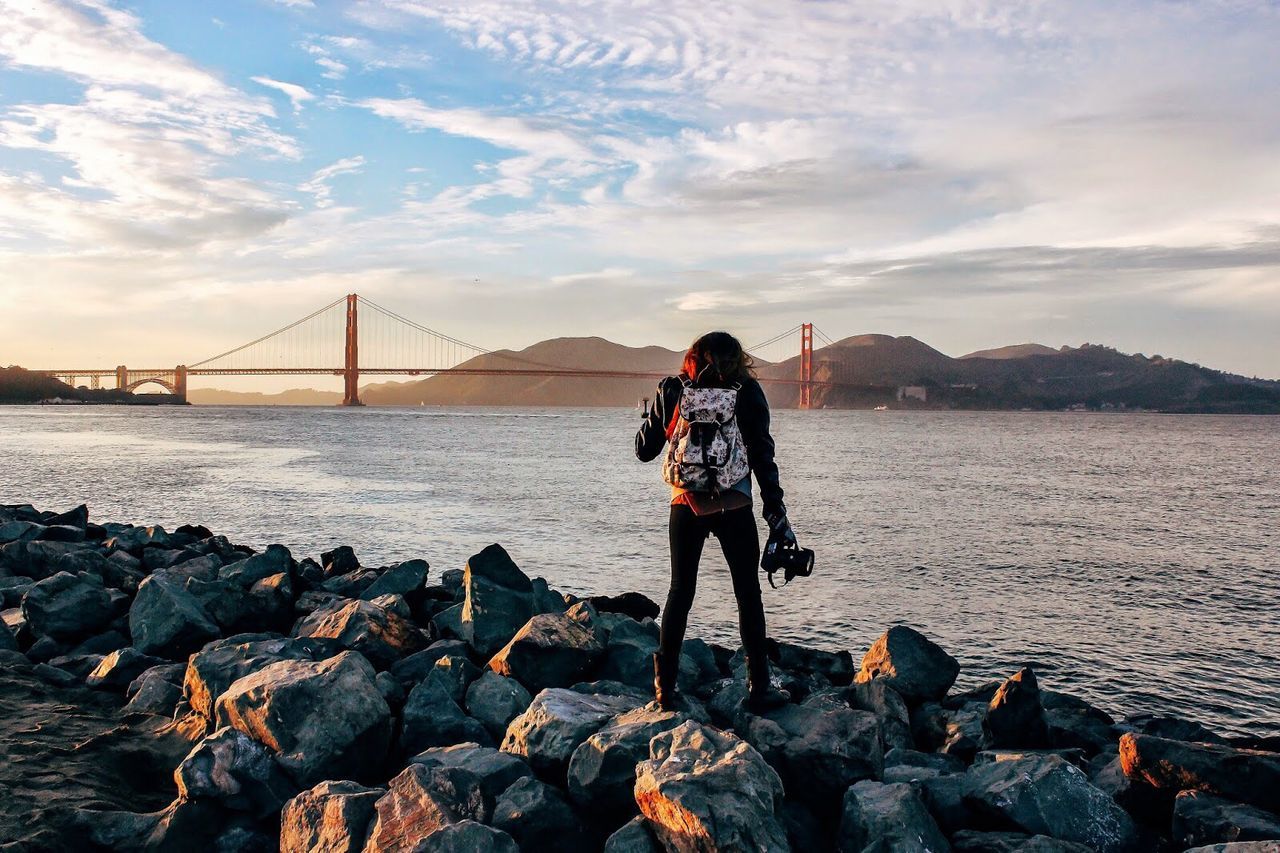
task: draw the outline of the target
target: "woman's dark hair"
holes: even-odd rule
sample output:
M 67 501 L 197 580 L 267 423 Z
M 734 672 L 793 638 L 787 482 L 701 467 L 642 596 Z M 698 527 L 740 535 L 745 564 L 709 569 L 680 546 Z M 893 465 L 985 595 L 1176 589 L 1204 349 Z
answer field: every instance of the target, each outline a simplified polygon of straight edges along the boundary
M 753 359 L 743 348 L 737 338 L 725 331 L 714 331 L 703 335 L 693 342 L 686 353 L 680 372 L 691 380 L 697 380 L 709 365 L 708 374 L 714 374 L 713 378 L 725 383 L 740 382 L 755 376 Z

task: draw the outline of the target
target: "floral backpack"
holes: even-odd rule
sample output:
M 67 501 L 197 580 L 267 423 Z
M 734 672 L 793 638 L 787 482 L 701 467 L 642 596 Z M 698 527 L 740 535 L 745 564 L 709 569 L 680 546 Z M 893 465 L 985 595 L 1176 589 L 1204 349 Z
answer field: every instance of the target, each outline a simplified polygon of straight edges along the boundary
M 674 487 L 691 491 L 716 493 L 729 489 L 749 474 L 747 454 L 735 414 L 739 385 L 728 388 L 697 388 L 685 377 L 681 377 L 683 388 L 676 410 L 667 431 L 669 443 L 663 465 L 663 480 Z

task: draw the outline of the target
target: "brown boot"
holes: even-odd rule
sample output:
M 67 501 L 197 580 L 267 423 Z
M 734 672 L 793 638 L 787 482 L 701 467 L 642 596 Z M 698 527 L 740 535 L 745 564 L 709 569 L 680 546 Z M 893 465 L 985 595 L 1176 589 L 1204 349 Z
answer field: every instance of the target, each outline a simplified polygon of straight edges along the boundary
M 672 711 L 676 709 L 676 680 L 678 673 L 678 669 L 667 664 L 660 653 L 655 653 L 653 657 L 654 665 L 654 677 L 655 699 L 661 710 Z
M 770 670 L 768 658 L 764 655 L 748 656 L 747 663 L 747 677 L 748 695 L 745 703 L 746 709 L 752 713 L 759 714 L 787 705 L 791 699 L 789 692 L 773 687 L 770 680 Z

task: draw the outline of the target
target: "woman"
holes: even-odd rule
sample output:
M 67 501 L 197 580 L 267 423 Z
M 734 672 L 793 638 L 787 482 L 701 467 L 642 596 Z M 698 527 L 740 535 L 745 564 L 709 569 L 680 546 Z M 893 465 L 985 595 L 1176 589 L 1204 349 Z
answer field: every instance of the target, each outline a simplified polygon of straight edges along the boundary
M 672 575 L 670 589 L 661 618 L 659 651 L 654 657 L 656 699 L 663 709 L 673 709 L 680 653 L 695 592 L 699 561 L 706 539 L 713 534 L 718 540 L 729 567 L 738 608 L 741 639 L 747 658 L 749 710 L 758 712 L 787 703 L 789 695 L 770 686 L 765 620 L 758 574 L 760 547 L 752 507 L 751 472 L 759 485 L 764 518 L 770 527 L 770 540 L 792 544 L 796 541 L 788 522 L 769 427 L 770 416 L 767 400 L 752 371 L 752 360 L 735 337 L 725 332 L 711 332 L 697 339 L 687 351 L 679 377 L 667 377 L 659 383 L 654 402 L 635 438 L 635 452 L 640 461 L 651 461 L 670 442 L 664 462 L 664 478 L 672 487 L 669 527 Z

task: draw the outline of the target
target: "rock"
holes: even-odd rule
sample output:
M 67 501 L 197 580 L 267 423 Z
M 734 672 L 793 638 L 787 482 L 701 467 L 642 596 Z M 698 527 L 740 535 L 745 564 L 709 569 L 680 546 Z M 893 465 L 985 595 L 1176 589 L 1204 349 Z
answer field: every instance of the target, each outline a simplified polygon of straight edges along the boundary
M 629 592 L 616 596 L 593 596 L 586 599 L 599 613 L 615 613 L 624 615 L 635 621 L 641 621 L 645 619 L 657 620 L 661 609 L 658 604 L 642 594 L 637 592 Z
M 1046 708 L 1045 713 L 1049 745 L 1057 748 L 1074 747 L 1083 749 L 1090 756 L 1101 753 L 1112 753 L 1116 752 L 1119 736 L 1110 717 L 1095 708 Z
M 861 684 L 878 678 L 883 680 L 909 702 L 942 699 L 954 682 L 959 672 L 959 662 L 915 629 L 899 625 L 891 628 L 875 642 L 863 657 L 856 681 Z
M 481 674 L 481 670 L 463 655 L 445 655 L 437 660 L 432 670 L 427 676 L 427 680 L 433 681 L 443 687 L 453 701 L 461 707 L 465 704 L 467 691 L 470 686 Z
M 37 663 L 46 663 L 52 659 L 63 655 L 67 649 L 65 644 L 58 641 L 51 637 L 45 636 L 40 638 L 27 649 L 26 654 L 31 661 Z
M 1084 844 L 1102 853 L 1116 853 L 1130 849 L 1135 842 L 1136 830 L 1131 819 L 1111 797 L 1091 784 L 1083 771 L 1056 755 L 1046 755 L 990 763 L 971 768 L 965 776 L 965 800 L 971 807 L 994 818 L 1002 820 L 1027 832 Z
M 324 581 L 321 585 L 321 589 L 338 595 L 344 598 L 359 598 L 379 577 L 379 571 L 372 569 L 363 569 L 355 572 L 335 576 Z
M 78 685 L 81 680 L 72 673 L 47 663 L 37 663 L 32 670 L 33 674 L 45 681 L 56 686 L 68 687 Z
M 1227 740 L 1199 723 L 1178 718 L 1151 714 L 1128 716 L 1123 723 L 1124 728 L 1140 733 L 1177 741 L 1221 744 L 1226 746 Z
M 59 655 L 47 661 L 50 665 L 66 671 L 74 675 L 77 680 L 83 682 L 102 662 L 105 656 L 101 655 L 91 654 L 89 655 Z
M 295 791 L 266 747 L 239 731 L 225 726 L 201 740 L 186 756 L 174 772 L 180 799 L 216 799 L 229 808 L 261 817 L 276 813 Z
M 437 680 L 429 679 L 418 684 L 410 691 L 402 712 L 402 729 L 399 741 L 401 754 L 412 755 L 431 747 L 439 747 L 468 742 L 490 745 L 495 741 L 479 721 L 467 716 L 451 697 L 446 687 Z
M 945 722 L 943 742 L 939 748 L 940 752 L 958 757 L 967 763 L 972 762 L 978 751 L 982 749 L 985 739 L 983 725 L 988 708 L 980 703 L 967 703 L 963 708 L 953 711 L 945 711 Z
M 1280 840 L 1271 841 L 1233 842 L 1199 847 L 1185 851 L 1183 853 L 1280 853 Z
M 540 614 L 531 618 L 489 662 L 489 668 L 501 675 L 515 678 L 533 693 L 551 687 L 563 687 L 581 679 L 604 653 L 604 646 L 597 632 L 589 625 L 566 614 Z
M 994 762 L 1020 760 L 1025 758 L 1040 757 L 1051 755 L 1060 757 L 1088 773 L 1090 764 L 1083 751 L 1077 748 L 1066 749 L 1018 750 L 1009 749 L 1001 750 L 984 750 L 977 753 L 972 760 L 972 765 L 981 765 Z
M 508 643 L 533 614 L 532 584 L 501 546 L 495 544 L 487 547 L 468 561 L 464 577 L 465 598 L 460 617 L 461 635 L 480 655 L 491 656 Z
M 321 563 L 325 578 L 341 575 L 356 571 L 361 567 L 352 548 L 348 546 L 339 546 L 334 549 L 321 554 Z
M 462 820 L 443 827 L 426 836 L 413 847 L 414 853 L 519 853 L 520 848 L 509 834 L 472 820 Z
M 634 790 L 637 764 L 649 757 L 649 744 L 654 736 L 688 721 L 687 715 L 671 711 L 663 711 L 654 703 L 619 715 L 589 737 L 573 752 L 568 768 L 568 790 L 574 802 L 594 815 L 600 815 L 615 825 L 636 813 Z
M 0 574 L 11 574 L 41 580 L 49 577 L 57 572 L 56 565 L 60 559 L 66 555 L 83 551 L 88 547 L 81 543 L 72 543 L 37 541 L 17 541 L 0 546 Z
M 465 698 L 465 708 L 468 714 L 480 721 L 497 742 L 503 738 L 510 723 L 527 709 L 532 701 L 531 694 L 517 681 L 486 669 L 468 688 Z
M 136 556 L 140 556 L 144 549 L 152 547 L 166 548 L 170 547 L 170 539 L 163 527 L 157 526 L 150 527 L 130 527 L 106 540 L 103 544 L 108 551 L 119 550 L 127 551 Z
M 190 658 L 184 673 L 183 684 L 185 695 L 193 710 L 211 721 L 215 715 L 215 702 L 234 682 L 270 664 L 288 660 L 316 661 L 329 657 L 332 651 L 322 642 L 306 639 L 284 638 L 263 634 L 241 634 L 210 643 Z
M 510 835 L 523 853 L 547 853 L 567 849 L 580 849 L 584 844 L 581 822 L 560 792 L 535 778 L 527 777 L 512 784 L 496 799 L 491 824 Z
M 86 682 L 89 686 L 113 689 L 124 689 L 144 672 L 152 668 L 167 663 L 162 659 L 143 654 L 130 646 L 107 655 L 101 662 L 86 678 Z
M 293 582 L 290 573 L 280 573 L 254 582 L 248 591 L 246 602 L 250 626 L 263 629 L 285 628 L 291 623 L 295 598 Z
M 458 569 L 450 569 L 444 571 L 441 575 L 441 586 L 452 595 L 454 602 L 462 603 L 465 597 L 465 571 Z
M 279 853 L 358 853 L 362 850 L 367 830 L 374 816 L 376 802 L 385 793 L 385 789 L 365 787 L 351 781 L 325 781 L 289 800 L 281 811 Z
M 826 815 L 839 811 L 841 800 L 849 786 L 861 780 L 879 778 L 883 770 L 883 750 L 877 718 L 871 713 L 848 708 L 824 709 L 789 704 L 760 716 L 749 715 L 743 735 L 779 773 L 792 797 Z
M 462 618 L 465 605 L 460 603 L 440 611 L 432 618 L 431 623 L 437 635 L 443 639 L 465 640 L 463 623 Z
M 85 639 L 72 650 L 70 654 L 77 655 L 95 654 L 107 655 L 125 648 L 130 647 L 131 643 L 125 635 L 118 630 L 110 629 Z
M 641 816 L 637 816 L 610 835 L 605 844 L 602 853 L 661 853 L 661 849 L 649 828 L 648 820 Z
M 1034 672 L 1029 668 L 1024 668 L 1003 682 L 989 703 L 982 725 L 986 746 L 997 748 L 1041 748 L 1048 745 L 1048 727 L 1041 701 L 1039 687 Z
M 391 612 L 406 619 L 412 619 L 412 610 L 410 606 L 403 596 L 398 594 L 383 594 L 369 600 L 375 605 Z
M 29 628 L 35 636 L 49 636 L 61 640 L 74 640 L 102 630 L 115 615 L 111 598 L 98 576 L 88 573 L 76 575 L 60 572 L 31 586 L 23 597 L 21 607 Z
M 129 612 L 129 628 L 135 647 L 142 653 L 158 655 L 179 660 L 220 635 L 220 629 L 197 599 L 187 590 L 184 583 L 161 572 L 146 578 L 139 586 L 137 595 Z
M 952 835 L 952 850 L 956 853 L 1092 853 L 1091 848 L 1084 845 L 1052 838 L 1041 835 L 1031 836 L 1023 833 L 1009 832 L 980 832 L 969 830 L 963 830 Z
M 911 730 L 909 710 L 902 696 L 883 679 L 876 679 L 848 687 L 849 704 L 855 708 L 873 713 L 880 722 L 883 742 L 886 750 L 897 748 L 912 749 L 916 746 Z
M 965 763 L 953 756 L 937 753 L 925 753 L 909 749 L 894 748 L 884 754 L 884 764 L 886 768 L 898 766 L 907 766 L 934 769 L 942 774 L 957 773 L 963 773 L 966 768 Z
M 874 844 L 876 850 L 897 851 L 933 851 L 939 853 L 950 850 L 950 845 L 922 801 L 909 784 L 885 784 L 872 780 L 863 780 L 849 787 L 844 796 L 838 835 L 838 849 L 843 853 L 856 853 Z
M 291 552 L 284 545 L 272 544 L 263 552 L 221 567 L 218 573 L 218 579 L 229 581 L 246 590 L 258 581 L 279 574 L 290 574 L 293 564 Z
M 469 650 L 465 642 L 458 640 L 438 640 L 423 650 L 409 655 L 396 662 L 390 669 L 391 674 L 403 683 L 411 685 L 426 679 L 430 675 L 439 659 L 450 655 L 467 656 Z
M 150 677 L 143 680 L 121 712 L 128 714 L 142 714 L 172 718 L 178 705 L 183 700 L 182 687 L 160 677 Z
M 786 642 L 772 643 L 776 656 L 775 660 L 778 666 L 787 671 L 820 674 L 834 685 L 847 685 L 852 682 L 855 672 L 852 656 L 848 651 L 831 652 L 809 648 Z
M 658 651 L 659 631 L 657 624 L 651 620 L 640 622 L 620 617 L 612 626 L 604 657 L 598 668 L 599 678 L 619 681 L 633 686 L 652 688 L 653 678 L 652 656 Z
M 345 652 L 321 662 L 286 660 L 270 664 L 237 680 L 215 702 L 217 725 L 236 728 L 273 750 L 284 769 L 299 786 L 310 786 L 330 777 L 360 780 L 374 775 L 387 755 L 390 739 L 390 710 L 374 683 L 375 672 L 369 663 L 357 653 Z
M 570 759 L 577 748 L 615 716 L 638 707 L 643 701 L 632 696 L 612 696 L 580 693 L 569 689 L 554 688 L 543 690 L 534 698 L 528 709 L 512 721 L 507 730 L 501 747 L 502 751 L 523 757 L 544 779 L 559 780 L 564 778 Z
M 474 774 L 478 779 L 482 793 L 490 800 L 495 800 L 502 792 L 521 779 L 533 777 L 533 771 L 527 763 L 514 755 L 502 752 L 494 748 L 473 743 L 463 743 L 451 746 L 429 749 L 412 758 L 411 762 L 430 767 L 462 769 Z
M 1186 743 L 1148 735 L 1127 733 L 1120 739 L 1119 752 L 1122 768 L 1126 776 L 1172 794 L 1181 790 L 1199 790 L 1280 814 L 1280 754 L 1204 743 Z
M 1206 793 L 1188 790 L 1178 794 L 1174 806 L 1172 825 L 1173 841 L 1185 848 L 1224 842 L 1280 840 L 1280 816 L 1254 807 L 1237 803 Z
M 786 834 L 776 815 L 784 797 L 781 779 L 754 748 L 736 737 L 691 721 L 654 737 L 650 746 L 650 759 L 638 764 L 635 800 L 659 842 L 669 851 L 789 850 Z
M 361 597 L 367 600 L 371 600 L 379 596 L 389 594 L 407 595 L 422 588 L 428 573 L 429 565 L 425 560 L 413 559 L 394 565 L 384 573 L 361 593 Z
M 295 636 L 333 639 L 344 648 L 359 652 L 379 669 L 386 669 L 405 656 L 426 648 L 430 639 L 410 621 L 366 601 L 351 601 L 347 603 L 317 611 L 303 618 L 294 631 Z
M 545 579 L 538 577 L 531 579 L 532 591 L 532 615 L 545 614 L 557 614 L 564 613 L 569 606 L 564 595 L 551 588 Z
M 7 544 L 11 542 L 38 540 L 45 530 L 45 526 L 40 523 L 14 520 L 0 524 L 0 543 Z
M 468 819 L 483 823 L 489 816 L 490 806 L 485 799 L 476 776 L 461 768 L 428 767 L 422 764 L 411 764 L 389 782 L 388 791 L 375 804 L 376 813 L 365 848 L 365 853 L 398 853 L 416 850 L 418 841 L 447 826 Z

